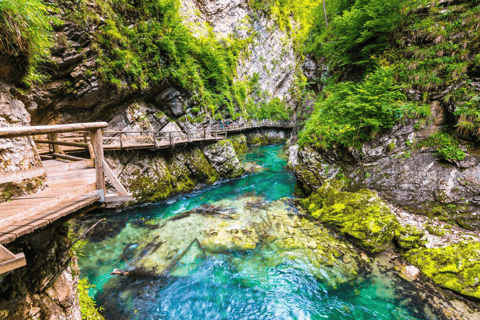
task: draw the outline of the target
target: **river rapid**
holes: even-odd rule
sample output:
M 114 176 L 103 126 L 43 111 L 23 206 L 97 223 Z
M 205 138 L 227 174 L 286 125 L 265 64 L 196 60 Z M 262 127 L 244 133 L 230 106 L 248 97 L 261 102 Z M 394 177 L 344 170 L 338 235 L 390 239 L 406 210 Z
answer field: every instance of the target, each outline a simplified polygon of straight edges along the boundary
M 437 319 L 435 308 L 430 307 L 423 291 L 417 286 L 398 277 L 391 264 L 389 256 L 368 257 L 339 235 L 305 216 L 294 196 L 295 176 L 285 167 L 287 162 L 282 145 L 260 147 L 252 147 L 242 160 L 246 162 L 255 162 L 258 166 L 257 171 L 237 179 L 221 181 L 213 185 L 202 187 L 191 193 L 174 197 L 163 202 L 130 208 L 116 213 L 91 215 L 78 222 L 85 229 L 107 214 L 109 218 L 88 234 L 88 242 L 78 260 L 82 277 L 87 277 L 95 287 L 89 291 L 103 309 L 102 313 L 107 320 L 136 319 L 389 319 Z M 131 271 L 130 276 L 110 275 L 115 268 Z

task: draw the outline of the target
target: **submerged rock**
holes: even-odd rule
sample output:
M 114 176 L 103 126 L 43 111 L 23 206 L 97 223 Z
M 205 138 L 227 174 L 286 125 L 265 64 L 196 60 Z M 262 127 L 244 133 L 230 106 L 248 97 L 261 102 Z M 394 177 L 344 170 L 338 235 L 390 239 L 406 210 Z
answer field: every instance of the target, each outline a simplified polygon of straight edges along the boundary
M 293 259 L 309 270 L 310 273 L 330 286 L 335 286 L 354 279 L 357 275 L 363 262 L 358 252 L 350 245 L 339 240 L 327 229 L 316 223 L 291 214 L 288 203 L 282 200 L 266 203 L 259 197 L 244 197 L 233 200 L 225 200 L 209 205 L 207 210 L 196 209 L 185 212 L 166 221 L 159 227 L 136 237 L 140 241 L 129 255 L 128 273 L 139 269 L 144 273 L 163 276 L 167 272 L 176 276 L 189 274 L 204 257 L 220 254 L 229 255 L 244 251 L 252 253 L 251 259 L 262 259 L 262 265 L 266 268 L 273 268 Z M 246 268 L 245 262 L 234 258 L 232 264 L 237 268 Z
M 340 183 L 336 186 L 327 182 L 326 184 L 311 195 L 304 203 L 313 217 L 336 227 L 343 233 L 354 238 L 358 244 L 368 249 L 373 253 L 381 252 L 387 248 L 395 237 L 395 232 L 400 226 L 395 216 L 390 209 L 378 196 L 376 192 L 364 189 L 354 193 L 339 190 Z
M 430 249 L 425 248 L 412 250 L 405 254 L 405 258 L 414 265 L 420 268 L 423 274 L 430 278 L 438 285 L 464 295 L 476 298 L 480 298 L 480 283 L 479 279 L 480 271 L 480 243 L 476 241 L 468 241 L 449 245 L 445 247 Z
M 408 281 L 414 281 L 419 276 L 420 272 L 420 270 L 414 266 L 406 266 L 402 268 L 400 275 L 402 278 Z

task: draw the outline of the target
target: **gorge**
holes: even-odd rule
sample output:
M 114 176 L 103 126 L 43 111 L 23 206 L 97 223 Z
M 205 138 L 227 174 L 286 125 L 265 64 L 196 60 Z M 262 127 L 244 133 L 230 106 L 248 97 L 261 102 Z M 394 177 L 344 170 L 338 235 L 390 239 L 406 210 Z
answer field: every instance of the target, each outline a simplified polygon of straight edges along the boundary
M 120 183 L 128 196 L 112 204 L 98 201 L 85 212 L 75 211 L 1 244 L 13 254 L 25 253 L 26 266 L 0 274 L 0 319 L 480 319 L 480 162 L 478 133 L 480 112 L 480 2 L 476 0 L 407 1 L 351 0 L 313 1 L 241 0 L 197 1 L 185 0 L 0 0 L 0 129 L 105 121 L 102 144 L 104 159 L 118 182 L 106 175 L 106 195 L 114 196 Z M 80 134 L 0 138 L 0 178 L 46 168 L 45 174 L 0 184 L 0 204 L 4 209 L 48 189 L 55 183 L 48 174 L 48 160 L 71 164 L 84 157 L 99 166 L 87 146 L 95 140 Z M 52 142 L 46 149 L 39 141 L 59 138 L 84 146 L 80 152 Z M 185 143 L 158 148 L 156 138 L 173 134 Z M 154 144 L 152 148 L 112 148 L 115 143 Z M 10 233 L 4 221 L 14 221 L 0 211 L 0 238 Z

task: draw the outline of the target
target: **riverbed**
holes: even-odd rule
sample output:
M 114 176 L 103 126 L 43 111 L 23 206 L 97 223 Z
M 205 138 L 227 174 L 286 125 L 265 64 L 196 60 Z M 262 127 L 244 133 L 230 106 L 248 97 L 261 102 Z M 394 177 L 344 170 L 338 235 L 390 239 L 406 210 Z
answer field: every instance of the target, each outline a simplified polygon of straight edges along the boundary
M 102 223 L 90 233 L 79 262 L 82 277 L 87 277 L 95 287 L 89 293 L 103 309 L 102 313 L 106 319 L 376 319 L 442 319 L 428 303 L 428 296 L 417 286 L 398 277 L 388 256 L 369 257 L 333 231 L 308 219 L 294 195 L 295 177 L 286 167 L 287 162 L 282 145 L 261 147 L 251 147 L 241 161 L 258 164 L 256 171 L 237 179 L 221 181 L 209 186 L 202 186 L 192 193 L 176 196 L 160 203 L 138 206 L 108 215 L 108 220 Z M 91 225 L 106 214 L 97 214 L 81 221 L 85 228 Z M 130 276 L 110 275 L 115 268 L 130 271 Z

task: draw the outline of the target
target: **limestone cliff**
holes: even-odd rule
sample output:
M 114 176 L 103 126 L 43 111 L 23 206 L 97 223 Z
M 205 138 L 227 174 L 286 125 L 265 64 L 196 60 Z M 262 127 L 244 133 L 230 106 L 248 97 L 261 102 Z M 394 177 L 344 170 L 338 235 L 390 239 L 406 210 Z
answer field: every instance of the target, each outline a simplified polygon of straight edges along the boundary
M 35 145 L 30 137 L 18 137 L 9 139 L 0 139 L 0 173 L 11 173 L 16 171 L 33 169 L 43 167 Z M 15 98 L 16 88 L 0 82 L 0 127 L 6 127 L 25 126 L 30 124 L 30 116 L 24 107 L 24 104 L 19 100 Z M 0 202 L 7 200 L 12 197 L 16 196 L 25 195 L 35 191 L 43 186 L 43 177 L 28 179 L 18 182 L 11 182 L 0 185 Z
M 19 320 L 29 319 L 70 320 L 81 320 L 79 300 L 77 296 L 78 270 L 76 259 L 68 249 L 70 242 L 68 238 L 68 227 L 57 225 L 24 237 L 7 246 L 12 252 L 24 252 L 27 258 L 27 266 L 4 274 L 0 275 L 0 319 Z

